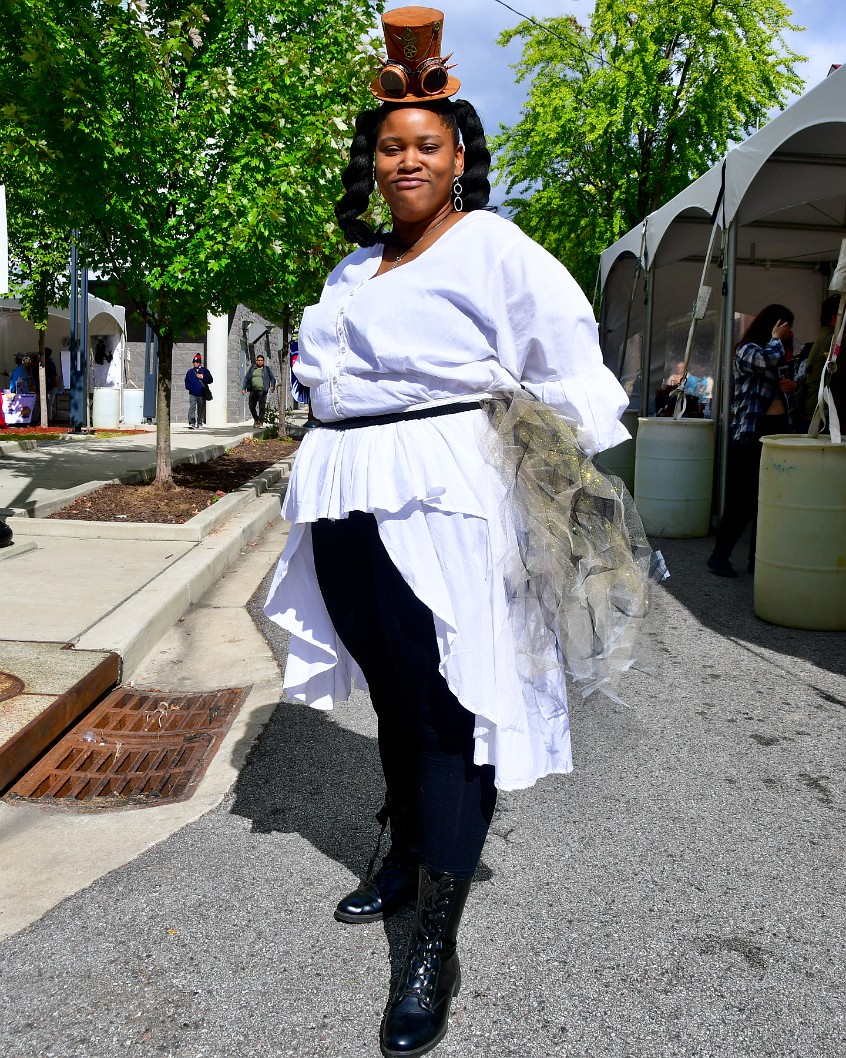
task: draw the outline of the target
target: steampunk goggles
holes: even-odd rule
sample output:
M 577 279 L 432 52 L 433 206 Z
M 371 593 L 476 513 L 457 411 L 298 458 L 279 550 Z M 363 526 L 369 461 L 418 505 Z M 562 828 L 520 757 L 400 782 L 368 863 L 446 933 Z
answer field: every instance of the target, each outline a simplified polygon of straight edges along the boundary
M 447 61 L 451 56 L 445 58 L 437 57 L 427 58 L 414 70 L 398 60 L 389 59 L 385 61 L 378 76 L 378 84 L 386 96 L 401 98 L 406 96 L 415 80 L 420 93 L 426 96 L 432 96 L 441 93 L 447 85 L 449 79 Z

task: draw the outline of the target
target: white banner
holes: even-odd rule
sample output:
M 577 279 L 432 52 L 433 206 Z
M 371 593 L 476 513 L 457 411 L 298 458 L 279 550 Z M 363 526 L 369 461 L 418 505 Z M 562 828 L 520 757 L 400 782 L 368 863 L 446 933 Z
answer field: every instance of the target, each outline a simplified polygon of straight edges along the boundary
M 0 295 L 7 295 L 9 288 L 8 259 L 8 240 L 6 208 L 5 186 L 0 185 Z

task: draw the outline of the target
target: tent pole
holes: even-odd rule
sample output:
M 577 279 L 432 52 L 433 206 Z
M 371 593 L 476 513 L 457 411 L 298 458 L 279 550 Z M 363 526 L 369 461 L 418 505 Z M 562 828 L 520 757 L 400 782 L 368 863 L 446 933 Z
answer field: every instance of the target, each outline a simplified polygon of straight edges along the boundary
M 654 268 L 649 267 L 646 272 L 646 282 L 644 322 L 644 332 L 641 353 L 641 373 L 640 416 L 647 417 L 649 413 L 650 372 L 651 368 L 652 353 L 653 314 L 654 292 Z
M 93 389 L 90 376 L 91 368 L 89 360 L 89 318 L 88 291 L 89 275 L 87 263 L 81 266 L 81 291 L 80 300 L 81 304 L 79 324 L 80 338 L 78 349 L 80 370 L 84 381 L 84 425 L 87 430 L 91 427 L 91 406 Z
M 70 397 L 69 412 L 69 432 L 79 433 L 86 422 L 86 412 L 85 403 L 87 399 L 86 380 L 81 372 L 80 361 L 80 341 L 79 262 L 77 245 L 78 231 L 74 230 L 72 234 L 70 272 L 71 291 L 70 300 L 70 341 L 69 390 Z
M 716 380 L 718 401 L 717 433 L 719 448 L 719 476 L 717 492 L 718 502 L 718 514 L 722 515 L 724 506 L 730 430 L 733 359 L 735 293 L 736 289 L 737 221 L 732 221 L 727 230 L 725 269 L 725 294 L 722 307 L 722 323 L 719 348 L 717 354 L 718 375 Z

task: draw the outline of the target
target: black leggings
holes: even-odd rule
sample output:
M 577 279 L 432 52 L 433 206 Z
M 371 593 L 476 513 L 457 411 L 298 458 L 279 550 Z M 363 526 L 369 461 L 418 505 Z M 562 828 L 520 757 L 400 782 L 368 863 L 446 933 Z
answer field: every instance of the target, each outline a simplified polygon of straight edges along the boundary
M 741 441 L 731 441 L 727 460 L 727 483 L 724 510 L 717 529 L 714 550 L 715 555 L 726 560 L 730 558 L 733 549 L 747 525 L 752 522 L 749 552 L 749 561 L 753 561 L 755 556 L 761 451 L 760 438 L 771 434 L 791 432 L 790 424 L 786 415 L 762 416 L 755 434 Z
M 261 391 L 249 391 L 248 398 L 249 409 L 254 421 L 264 423 L 266 400 L 267 402 L 267 392 Z
M 347 519 L 335 521 L 323 519 L 311 525 L 315 567 L 319 586 L 336 632 L 365 675 L 378 721 L 378 743 L 388 793 L 417 813 L 423 864 L 436 871 L 470 878 L 478 863 L 496 802 L 493 767 L 473 764 L 473 715 L 462 707 L 439 672 L 439 654 L 432 613 L 415 595 L 391 561 L 380 538 L 374 515 L 352 511 Z

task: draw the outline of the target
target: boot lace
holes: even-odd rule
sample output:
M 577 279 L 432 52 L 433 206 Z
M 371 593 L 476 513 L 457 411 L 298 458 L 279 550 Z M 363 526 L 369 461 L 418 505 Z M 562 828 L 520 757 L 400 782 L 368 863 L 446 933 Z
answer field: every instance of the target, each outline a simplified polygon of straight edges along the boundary
M 432 1011 L 434 995 L 447 944 L 444 937 L 453 892 L 456 887 L 456 880 L 450 877 L 439 880 L 426 888 L 420 901 L 417 924 L 410 945 L 405 968 L 394 999 L 395 1004 L 405 997 L 416 998 L 425 1009 Z

